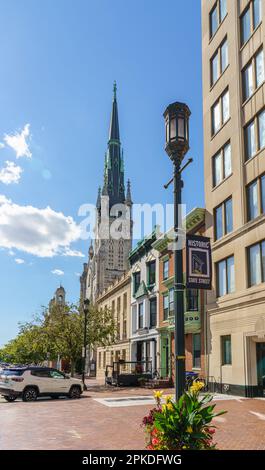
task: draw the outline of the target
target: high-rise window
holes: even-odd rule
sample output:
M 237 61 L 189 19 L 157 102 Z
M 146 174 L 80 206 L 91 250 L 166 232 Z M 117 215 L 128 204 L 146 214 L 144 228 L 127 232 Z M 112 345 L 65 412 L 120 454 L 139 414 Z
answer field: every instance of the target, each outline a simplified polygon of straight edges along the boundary
M 219 66 L 219 50 L 213 57 L 211 60 L 211 79 L 212 85 L 216 82 L 220 75 Z
M 229 102 L 229 93 L 227 90 L 222 97 L 222 123 L 224 123 L 228 120 L 230 115 Z
M 215 233 L 215 238 L 216 240 L 220 239 L 223 235 L 227 234 L 233 231 L 233 217 L 232 202 L 232 198 L 229 198 L 214 210 Z
M 223 206 L 221 205 L 215 209 L 215 238 L 216 240 L 220 239 L 223 235 Z
M 247 200 L 248 216 L 248 220 L 252 220 L 258 216 L 258 184 L 257 179 L 255 182 L 250 184 L 247 188 Z
M 226 234 L 232 232 L 233 230 L 233 217 L 232 202 L 232 198 L 227 199 L 224 204 L 225 220 L 225 232 Z
M 253 120 L 245 129 L 245 142 L 246 154 L 246 158 L 247 160 L 251 158 L 256 154 L 257 150 L 257 146 L 255 134 L 255 124 Z
M 262 175 L 251 183 L 246 187 L 247 211 L 247 216 L 248 220 L 252 220 L 260 215 L 265 213 L 265 175 Z
M 214 187 L 218 185 L 221 181 L 228 177 L 232 172 L 231 153 L 231 145 L 232 144 L 228 143 L 218 152 L 218 154 L 213 157 L 213 185 Z
M 265 175 L 261 177 L 261 211 L 264 215 L 265 212 Z
M 227 13 L 227 0 L 220 0 L 220 21 L 221 23 L 224 19 Z
M 227 178 L 232 172 L 231 153 L 231 147 L 230 143 L 226 145 L 225 146 L 223 150 L 224 160 L 224 178 Z
M 255 61 L 256 77 L 256 88 L 260 86 L 264 81 L 265 77 L 264 70 L 264 53 L 261 49 L 255 57 Z
M 222 154 L 220 151 L 213 159 L 213 185 L 214 187 L 219 184 L 222 180 L 223 179 L 222 162 Z
M 167 294 L 163 296 L 163 317 L 164 321 L 168 319 L 169 313 L 169 298 L 168 294 Z
M 232 359 L 231 340 L 231 335 L 224 335 L 226 336 L 221 336 L 221 347 L 222 361 L 222 365 L 231 365 L 232 363 Z
M 257 152 L 265 147 L 265 110 L 262 110 L 245 128 L 245 144 L 246 160 L 252 158 Z M 258 137 L 257 139 L 256 134 Z
M 243 101 L 244 101 L 251 97 L 256 89 L 264 82 L 265 75 L 264 74 L 264 55 L 263 50 L 259 50 L 259 52 L 255 55 L 242 72 L 243 92 Z
M 199 369 L 201 366 L 201 335 L 199 332 L 198 334 L 194 334 L 192 335 L 193 353 L 193 368 L 195 368 Z
M 254 0 L 253 3 L 253 24 L 255 30 L 258 25 L 259 25 L 262 19 L 262 0 Z
M 221 72 L 222 74 L 227 67 L 228 65 L 228 43 L 227 39 L 226 39 L 221 46 Z
M 226 295 L 235 291 L 235 281 L 234 260 L 234 256 L 229 257 L 217 263 L 217 268 L 216 272 L 217 278 L 217 294 L 218 296 L 222 296 Z
M 211 12 L 210 15 L 210 23 L 211 35 L 212 37 L 215 33 L 218 27 L 218 8 L 217 3 Z
M 243 99 L 244 101 L 250 97 L 253 93 L 254 89 L 253 78 L 253 67 L 251 62 L 245 69 L 243 72 Z
M 241 16 L 240 20 L 241 24 L 241 44 L 242 46 L 247 42 L 254 30 L 258 27 L 262 20 L 262 0 L 252 0 Z
M 212 109 L 212 135 L 216 134 L 223 124 L 229 119 L 230 115 L 229 95 L 229 91 L 227 89 L 223 94 L 213 106 Z
M 219 100 L 213 107 L 212 113 L 213 125 L 212 123 L 213 129 L 213 134 L 216 134 L 221 127 L 221 104 Z
M 224 72 L 228 65 L 228 44 L 227 37 L 218 48 L 217 50 L 211 59 L 211 85 L 214 85 L 215 83 L 223 72 Z
M 251 34 L 251 14 L 250 5 L 245 11 L 241 17 L 241 45 L 243 45 L 249 38 Z
M 258 121 L 259 133 L 258 131 L 259 139 L 259 149 L 261 149 L 265 147 L 265 110 L 259 114 L 258 117 Z
M 256 244 L 248 248 L 248 263 L 249 283 L 249 287 L 265 282 L 265 241 Z
M 227 12 L 227 0 L 218 0 L 213 8 L 210 13 L 210 37 L 212 37 L 216 32 L 219 26 L 226 16 Z

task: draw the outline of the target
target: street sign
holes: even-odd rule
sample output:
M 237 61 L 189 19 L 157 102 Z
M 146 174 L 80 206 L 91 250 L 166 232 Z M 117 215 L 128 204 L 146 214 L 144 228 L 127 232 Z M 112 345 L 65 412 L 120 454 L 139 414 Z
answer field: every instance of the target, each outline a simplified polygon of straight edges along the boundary
M 212 271 L 211 260 L 211 252 L 210 239 L 206 237 L 193 235 L 187 235 L 186 242 L 186 287 L 193 289 L 206 289 L 211 290 Z

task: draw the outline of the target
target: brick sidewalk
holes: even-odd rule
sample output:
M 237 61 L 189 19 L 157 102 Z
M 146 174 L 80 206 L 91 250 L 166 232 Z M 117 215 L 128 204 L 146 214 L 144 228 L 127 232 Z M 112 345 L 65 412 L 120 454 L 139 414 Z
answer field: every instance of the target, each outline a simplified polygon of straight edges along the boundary
M 0 434 L 0 449 L 84 449 L 91 450 L 102 449 L 106 450 L 115 449 L 133 449 L 138 450 L 144 448 L 144 433 L 140 426 L 142 418 L 151 407 L 146 405 L 117 408 L 110 408 L 99 403 L 93 399 L 102 397 L 115 398 L 139 395 L 152 395 L 151 390 L 140 389 L 121 389 L 113 388 L 106 390 L 89 381 L 90 390 L 86 392 L 81 400 L 72 401 L 67 399 L 53 400 L 40 400 L 34 403 L 24 403 L 20 401 L 9 403 L 0 400 L 1 429 Z M 265 450 L 265 400 L 240 400 L 230 399 L 232 400 L 217 401 L 216 410 L 226 409 L 229 413 L 216 419 L 215 423 L 218 427 L 216 438 L 219 449 L 230 449 Z

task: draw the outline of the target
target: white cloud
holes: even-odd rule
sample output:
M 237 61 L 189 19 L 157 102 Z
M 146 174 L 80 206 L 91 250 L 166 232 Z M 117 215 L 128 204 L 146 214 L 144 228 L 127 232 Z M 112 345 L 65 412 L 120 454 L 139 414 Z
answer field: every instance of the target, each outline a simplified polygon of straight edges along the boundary
M 5 204 L 11 203 L 11 200 L 9 199 L 4 195 L 0 194 L 0 205 L 4 204 L 7 203 Z
M 71 243 L 80 238 L 81 230 L 72 217 L 67 217 L 61 212 L 56 212 L 48 206 L 44 209 L 40 209 L 32 206 L 21 206 L 12 202 L 3 195 L 0 195 L 0 247 L 10 250 L 16 249 L 39 257 L 52 257 L 58 255 L 65 255 L 69 252 Z
M 75 276 L 80 277 L 82 275 L 80 273 L 76 272 L 75 271 Z
M 20 258 L 16 258 L 15 261 L 17 264 L 23 264 L 26 262 L 24 260 Z
M 24 157 L 31 158 L 32 154 L 29 147 L 28 140 L 29 138 L 30 140 L 30 124 L 26 124 L 21 132 L 17 132 L 13 134 L 5 134 L 4 139 L 5 143 L 15 151 L 16 155 L 17 158 Z
M 6 165 L 4 168 L 0 169 L 0 181 L 4 184 L 8 185 L 12 183 L 18 183 L 20 179 L 22 171 L 23 171 L 21 167 L 10 161 L 5 161 Z
M 81 252 L 77 250 L 73 250 L 68 248 L 66 248 L 63 254 L 63 256 L 78 257 L 85 257 L 85 255 Z
M 5 146 L 1 141 L 0 144 L 0 149 L 5 147 Z
M 64 275 L 64 271 L 63 271 L 59 269 L 55 269 L 51 271 L 51 273 L 56 275 L 60 276 Z

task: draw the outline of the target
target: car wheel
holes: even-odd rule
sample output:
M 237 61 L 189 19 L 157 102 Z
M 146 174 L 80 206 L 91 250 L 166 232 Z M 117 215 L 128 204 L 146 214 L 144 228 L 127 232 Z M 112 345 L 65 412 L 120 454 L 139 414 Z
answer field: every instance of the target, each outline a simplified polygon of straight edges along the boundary
M 36 388 L 32 387 L 27 387 L 23 392 L 22 396 L 22 400 L 25 402 L 29 402 L 36 401 L 38 396 L 38 392 L 37 392 Z
M 69 394 L 69 398 L 74 399 L 79 399 L 81 395 L 81 390 L 79 386 L 73 386 L 70 390 Z
M 14 396 L 4 396 L 4 399 L 8 402 L 14 402 L 16 399 L 16 397 Z

